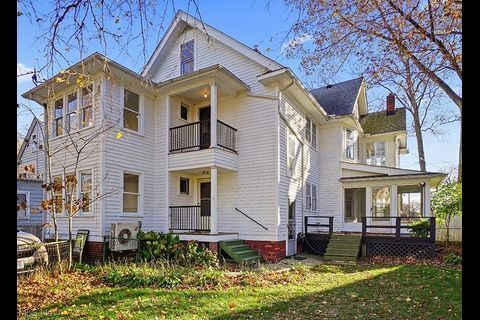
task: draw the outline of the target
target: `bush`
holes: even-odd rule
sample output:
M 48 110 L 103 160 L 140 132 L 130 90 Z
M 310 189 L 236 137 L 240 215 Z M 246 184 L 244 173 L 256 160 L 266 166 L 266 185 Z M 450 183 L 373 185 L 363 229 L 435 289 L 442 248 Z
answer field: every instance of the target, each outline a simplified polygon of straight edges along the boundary
M 430 222 L 427 220 L 417 220 L 409 225 L 408 228 L 416 237 L 427 237 L 430 229 Z
M 185 242 L 180 242 L 178 235 L 159 233 L 151 231 L 147 232 L 147 233 L 140 231 L 136 237 L 141 241 L 140 252 L 140 256 L 143 260 L 148 261 L 163 260 L 183 266 L 213 267 L 218 266 L 218 260 L 217 255 L 209 250 L 199 246 L 197 242 L 193 241 Z
M 443 257 L 443 260 L 444 262 L 449 264 L 456 265 L 460 264 L 462 261 L 461 257 L 453 253 L 449 253 Z
M 197 270 L 191 268 L 187 268 L 174 266 L 166 266 L 162 264 L 117 265 L 111 264 L 102 268 L 102 280 L 107 284 L 117 286 L 125 286 L 135 288 L 142 287 L 165 288 L 173 288 L 181 286 L 186 287 L 206 287 L 204 286 L 214 287 L 222 283 L 224 273 L 218 270 L 209 269 Z

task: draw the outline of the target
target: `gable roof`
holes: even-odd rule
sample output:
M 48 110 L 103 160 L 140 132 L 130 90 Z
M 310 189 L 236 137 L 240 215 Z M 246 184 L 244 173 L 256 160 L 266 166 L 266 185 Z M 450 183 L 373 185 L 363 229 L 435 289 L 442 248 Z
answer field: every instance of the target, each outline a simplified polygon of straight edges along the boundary
M 141 72 L 141 76 L 146 76 L 149 71 L 159 56 L 165 48 L 170 39 L 174 34 L 174 30 L 178 29 L 181 30 L 184 26 L 188 25 L 208 34 L 212 38 L 216 39 L 266 68 L 272 70 L 282 68 L 282 65 L 270 58 L 254 50 L 246 45 L 198 19 L 179 9 L 176 14 L 169 27 Z
M 365 134 L 369 134 L 373 135 L 400 131 L 406 131 L 406 107 L 396 109 L 394 114 L 390 115 L 386 115 L 385 111 L 374 112 L 366 115 L 360 116 L 360 123 Z
M 41 126 L 42 129 L 43 122 L 42 122 L 36 117 L 34 117 L 26 134 L 23 140 L 19 151 L 17 155 L 17 159 L 19 159 L 21 158 L 26 147 L 27 142 L 29 141 L 34 129 L 36 125 L 37 124 Z
M 353 110 L 361 85 L 363 81 L 363 77 L 357 78 L 322 87 L 310 90 L 309 91 L 329 115 L 345 115 L 352 114 Z

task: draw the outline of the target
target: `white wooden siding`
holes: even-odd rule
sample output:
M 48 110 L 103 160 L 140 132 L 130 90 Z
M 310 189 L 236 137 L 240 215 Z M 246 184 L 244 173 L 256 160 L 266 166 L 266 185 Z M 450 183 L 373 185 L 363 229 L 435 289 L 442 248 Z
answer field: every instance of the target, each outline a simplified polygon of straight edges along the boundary
M 43 139 L 43 134 L 41 126 L 39 122 L 37 121 L 31 133 L 30 137 L 24 137 L 30 139 L 29 146 L 25 148 L 19 160 L 21 166 L 29 165 L 30 164 L 34 166 L 35 170 L 35 174 L 43 177 L 44 173 L 44 159 L 45 155 Z M 41 145 L 42 145 L 42 149 L 39 149 L 38 146 L 34 146 L 32 139 L 32 135 L 36 135 L 35 141 Z

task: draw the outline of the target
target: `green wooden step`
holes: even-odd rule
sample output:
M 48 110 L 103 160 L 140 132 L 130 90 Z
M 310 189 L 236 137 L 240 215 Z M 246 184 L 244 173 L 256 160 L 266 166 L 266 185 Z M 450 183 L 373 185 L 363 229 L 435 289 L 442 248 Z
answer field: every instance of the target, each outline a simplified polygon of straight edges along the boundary
M 356 257 L 348 256 L 341 256 L 333 255 L 329 256 L 325 255 L 324 258 L 325 261 L 353 261 L 353 262 L 357 260 L 357 258 Z
M 253 250 L 247 245 L 245 244 L 244 240 L 232 240 L 228 241 L 219 241 L 219 250 L 225 252 L 232 259 L 239 264 L 248 264 L 259 263 L 262 259 L 262 258 L 257 251 Z
M 324 257 L 325 261 L 356 261 L 361 247 L 361 235 L 351 234 L 332 234 L 331 238 L 325 252 Z

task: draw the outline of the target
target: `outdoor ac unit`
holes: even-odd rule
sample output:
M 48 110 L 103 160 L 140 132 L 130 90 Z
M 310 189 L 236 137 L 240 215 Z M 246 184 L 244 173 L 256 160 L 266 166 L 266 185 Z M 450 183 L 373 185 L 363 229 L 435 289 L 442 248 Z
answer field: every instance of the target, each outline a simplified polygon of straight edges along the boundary
M 139 230 L 139 223 L 111 223 L 111 234 L 109 246 L 110 250 L 113 251 L 136 250 L 138 246 L 137 238 L 137 234 Z

